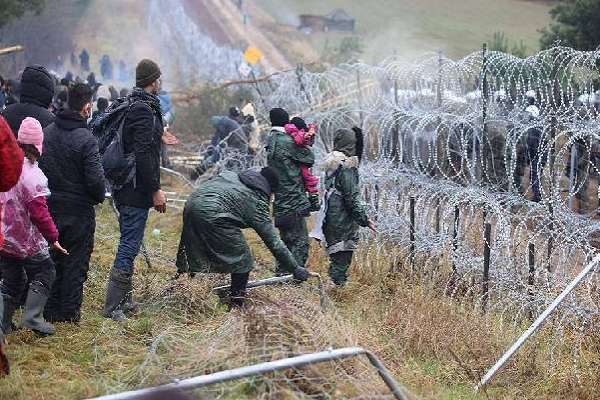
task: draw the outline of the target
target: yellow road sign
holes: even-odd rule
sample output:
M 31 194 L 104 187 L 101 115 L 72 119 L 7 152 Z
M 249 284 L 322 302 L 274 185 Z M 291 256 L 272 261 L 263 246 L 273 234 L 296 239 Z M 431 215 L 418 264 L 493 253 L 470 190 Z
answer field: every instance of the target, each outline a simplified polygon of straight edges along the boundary
M 256 48 L 252 46 L 248 46 L 243 56 L 243 59 L 251 65 L 253 65 L 257 64 L 262 55 L 262 52 Z

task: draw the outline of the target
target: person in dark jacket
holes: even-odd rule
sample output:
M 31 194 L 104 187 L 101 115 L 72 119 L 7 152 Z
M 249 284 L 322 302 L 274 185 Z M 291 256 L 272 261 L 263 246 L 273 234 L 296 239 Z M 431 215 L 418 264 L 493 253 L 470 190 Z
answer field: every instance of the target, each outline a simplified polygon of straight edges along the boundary
M 358 248 L 359 227 L 367 227 L 376 232 L 375 223 L 368 218 L 362 205 L 358 186 L 359 180 L 358 166 L 363 152 L 362 131 L 356 127 L 352 129 L 339 129 L 334 136 L 334 151 L 326 156 L 321 165 L 325 172 L 325 184 L 327 189 L 321 211 L 325 216 L 321 226 L 317 226 L 311 233 L 312 236 L 324 241 L 325 248 L 330 260 L 330 265 L 328 273 L 330 280 L 337 286 L 342 286 L 347 283 L 349 270 L 354 252 Z M 322 229 L 322 234 L 314 234 Z
M 97 83 L 98 83 L 96 79 L 95 74 L 96 73 L 92 72 L 88 75 L 87 80 L 87 82 L 90 87 L 93 88 L 95 87 Z
M 44 152 L 40 160 L 40 167 L 47 177 L 51 194 L 48 200 L 49 209 L 59 231 L 59 241 L 69 248 L 70 256 L 55 251 L 50 254 L 55 264 L 57 276 L 49 299 L 44 310 L 46 320 L 54 322 L 79 321 L 83 295 L 83 286 L 87 278 L 91 254 L 94 246 L 95 218 L 94 206 L 103 202 L 105 194 L 105 180 L 97 143 L 87 126 L 86 122 L 91 112 L 92 104 L 92 90 L 87 84 L 77 83 L 68 92 L 68 109 L 59 110 L 54 123 L 44 129 Z
M 283 108 L 275 108 L 270 111 L 272 127 L 267 146 L 267 163 L 277 174 L 280 184 L 275 193 L 274 209 L 275 225 L 279 230 L 281 238 L 296 259 L 299 266 L 304 266 L 308 258 L 309 246 L 308 232 L 305 218 L 309 215 L 311 206 L 305 190 L 301 172 L 301 164 L 312 166 L 315 161 L 314 154 L 310 147 L 297 146 L 292 137 L 285 133 L 284 126 L 289 123 L 289 115 Z M 279 275 L 291 272 L 278 262 L 276 273 Z
M 211 140 L 211 144 L 206 153 L 206 156 L 201 165 L 191 175 L 192 179 L 196 179 L 219 161 L 225 150 L 233 150 L 239 152 L 247 150 L 248 146 L 248 142 L 246 134 L 238 122 L 229 116 L 212 116 L 211 122 L 216 131 Z M 238 170 L 242 169 L 237 157 L 233 157 L 227 166 L 228 169 Z
M 90 69 L 89 62 L 90 58 L 89 54 L 84 48 L 79 56 L 81 64 L 81 67 L 84 72 L 86 72 L 90 71 Z
M 161 85 L 161 71 L 157 64 L 150 59 L 141 60 L 136 69 L 136 85 L 129 97 L 132 103 L 124 122 L 123 133 L 124 152 L 135 154 L 136 173 L 134 178 L 119 188 L 114 188 L 114 199 L 119 212 L 120 240 L 119 246 L 109 278 L 103 316 L 119 321 L 125 319 L 130 305 L 134 259 L 139 253 L 143 240 L 149 209 L 153 207 L 160 213 L 166 212 L 167 198 L 161 189 L 160 176 L 160 157 L 163 133 L 162 112 L 157 95 Z
M 93 112 L 90 124 L 91 125 L 102 112 L 109 106 L 109 100 L 103 97 L 99 97 L 96 103 L 97 107 L 97 110 Z
M 108 55 L 104 54 L 100 61 L 101 69 L 101 76 L 102 76 L 104 80 L 111 80 L 113 75 L 113 66 L 111 61 Z
M 230 273 L 232 283 L 229 302 L 231 307 L 243 307 L 245 291 L 250 272 L 254 267 L 253 257 L 241 229 L 251 228 L 255 230 L 274 256 L 278 260 L 300 280 L 306 280 L 309 272 L 304 268 L 299 268 L 294 258 L 277 234 L 270 220 L 269 201 L 273 191 L 278 185 L 277 177 L 271 169 L 267 167 L 260 171 L 248 170 L 238 173 L 227 171 L 208 181 L 195 190 L 186 203 L 183 215 L 183 227 L 177 260 L 178 273 Z
M 20 102 L 7 107 L 2 111 L 2 115 L 7 121 L 16 138 L 18 135 L 18 130 L 23 120 L 27 117 L 32 117 L 39 121 L 43 128 L 54 122 L 54 114 L 48 110 L 53 100 L 55 88 L 54 80 L 45 67 L 37 65 L 26 67 L 22 75 L 21 82 L 21 87 Z

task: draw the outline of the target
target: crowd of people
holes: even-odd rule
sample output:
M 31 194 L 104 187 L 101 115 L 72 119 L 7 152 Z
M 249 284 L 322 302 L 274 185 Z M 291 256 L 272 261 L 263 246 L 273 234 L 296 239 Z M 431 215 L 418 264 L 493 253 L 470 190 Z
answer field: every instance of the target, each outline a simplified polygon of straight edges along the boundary
M 42 66 L 29 66 L 22 72 L 19 100 L 2 108 L 0 118 L 0 269 L 2 280 L 0 302 L 0 335 L 11 333 L 20 327 L 45 335 L 55 334 L 54 322 L 80 322 L 84 286 L 89 272 L 96 222 L 95 206 L 112 197 L 118 212 L 120 238 L 117 252 L 108 277 L 103 316 L 119 322 L 131 317 L 138 305 L 132 300 L 134 261 L 141 249 L 150 208 L 165 214 L 167 199 L 161 185 L 161 156 L 165 147 L 179 142 L 167 129 L 173 116 L 170 99 L 161 97 L 161 71 L 155 61 L 144 59 L 136 66 L 136 86 L 118 98 L 107 99 L 92 82 L 75 82 L 66 77 L 59 82 Z M 267 154 L 267 166 L 259 169 L 228 168 L 200 185 L 190 196 L 183 212 L 183 228 L 176 262 L 178 274 L 215 273 L 231 274 L 231 288 L 227 302 L 230 308 L 243 307 L 250 271 L 254 269 L 253 257 L 241 229 L 250 228 L 256 231 L 277 260 L 276 275 L 291 274 L 298 281 L 305 281 L 310 274 L 306 266 L 309 247 L 309 234 L 305 218 L 317 210 L 317 224 L 311 235 L 323 243 L 331 261 L 329 272 L 332 285 L 346 285 L 353 252 L 357 249 L 359 226 L 375 229 L 375 224 L 367 216 L 360 201 L 358 168 L 363 152 L 362 131 L 358 128 L 340 129 L 335 133 L 334 150 L 322 162 L 325 178 L 321 185 L 311 170 L 316 161 L 312 148 L 318 128 L 299 117 L 291 118 L 286 110 L 277 107 L 270 111 L 271 131 L 261 138 L 252 105 L 248 104 L 241 110 L 232 106 L 227 116 L 213 118 L 215 133 L 211 150 L 197 173 L 205 173 L 222 155 L 222 145 L 254 151 L 264 144 Z M 4 341 L 0 337 L 0 375 L 9 371 Z M 19 327 L 13 319 L 18 307 L 23 307 Z M 319 200 L 319 186 L 324 187 L 323 202 Z M 271 202 L 273 206 L 274 224 L 271 217 Z

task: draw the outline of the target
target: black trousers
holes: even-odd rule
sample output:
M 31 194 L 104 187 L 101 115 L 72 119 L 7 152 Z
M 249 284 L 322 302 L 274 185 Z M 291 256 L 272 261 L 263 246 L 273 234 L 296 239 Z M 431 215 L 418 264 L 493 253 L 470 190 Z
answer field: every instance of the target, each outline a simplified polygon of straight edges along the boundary
M 86 217 L 67 215 L 52 215 L 59 232 L 59 242 L 71 254 L 67 256 L 57 252 L 50 252 L 55 265 L 56 271 L 56 280 L 52 289 L 51 295 L 44 309 L 44 317 L 51 321 L 80 321 L 80 311 L 83 299 L 83 287 L 87 279 L 91 255 L 94 245 L 95 217 Z
M 32 282 L 38 282 L 49 292 L 53 285 L 55 278 L 55 269 L 52 260 L 48 257 L 44 258 L 32 257 L 24 259 L 17 259 L 5 257 L 0 257 L 0 267 L 3 273 L 2 288 L 2 294 L 10 297 L 14 299 L 20 299 L 22 295 L 27 293 L 27 287 L 28 279 Z

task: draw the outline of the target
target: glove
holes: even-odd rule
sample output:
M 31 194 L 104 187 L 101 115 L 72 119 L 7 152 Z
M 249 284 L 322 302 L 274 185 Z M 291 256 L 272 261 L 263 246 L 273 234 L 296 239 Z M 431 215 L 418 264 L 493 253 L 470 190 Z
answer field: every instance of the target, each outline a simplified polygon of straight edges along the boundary
M 297 267 L 294 271 L 293 275 L 296 280 L 303 282 L 307 280 L 309 276 L 309 270 L 305 268 L 301 267 Z
M 318 193 L 310 193 L 308 197 L 310 204 L 310 208 L 308 209 L 312 212 L 315 211 L 319 211 L 320 207 L 319 197 Z

